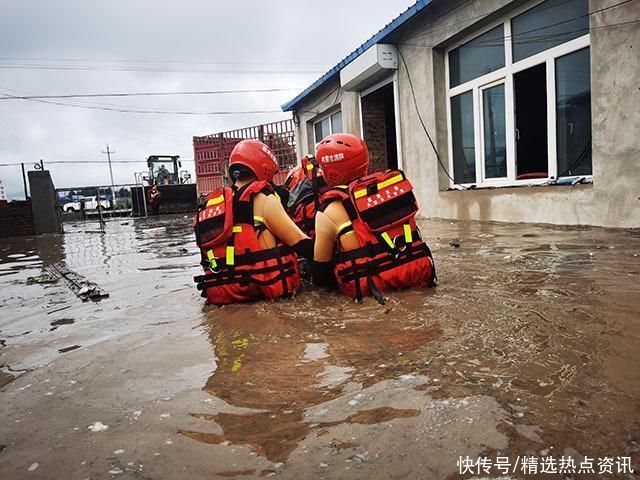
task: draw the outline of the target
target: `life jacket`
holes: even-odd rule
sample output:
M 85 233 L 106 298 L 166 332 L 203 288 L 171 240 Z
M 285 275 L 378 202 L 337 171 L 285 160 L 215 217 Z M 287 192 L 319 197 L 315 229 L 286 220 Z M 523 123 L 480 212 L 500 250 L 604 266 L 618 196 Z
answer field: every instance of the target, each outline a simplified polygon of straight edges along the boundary
M 201 251 L 202 262 L 205 274 L 193 278 L 208 304 L 228 304 L 265 298 L 272 299 L 291 295 L 300 287 L 300 281 L 297 258 L 293 250 L 279 241 L 274 248 L 264 249 L 259 243 L 259 234 L 266 229 L 263 218 L 253 214 L 253 199 L 257 193 L 272 194 L 274 189 L 269 183 L 262 181 L 255 181 L 238 189 L 234 187 L 221 187 L 206 196 L 199 208 L 193 223 L 197 244 Z
M 401 170 L 389 170 L 368 175 L 352 182 L 348 185 L 333 187 L 322 196 L 321 211 L 334 201 L 341 201 L 351 220 L 339 226 L 338 238 L 350 232 L 356 232 L 360 247 L 352 250 L 343 251 L 338 240 L 334 254 L 334 272 L 341 292 L 359 301 L 366 296 L 374 296 L 379 303 L 384 304 L 384 300 L 380 292 L 409 287 L 435 286 L 437 282 L 434 262 L 430 249 L 421 238 L 415 219 L 418 208 L 412 185 Z
M 311 238 L 315 238 L 315 216 L 320 204 L 320 197 L 327 187 L 323 177 L 320 175 L 319 166 L 313 157 L 304 157 L 301 162 L 301 166 L 297 167 L 292 172 L 287 178 L 285 185 L 289 191 L 289 196 L 287 206 L 287 211 L 294 222 L 301 230 Z

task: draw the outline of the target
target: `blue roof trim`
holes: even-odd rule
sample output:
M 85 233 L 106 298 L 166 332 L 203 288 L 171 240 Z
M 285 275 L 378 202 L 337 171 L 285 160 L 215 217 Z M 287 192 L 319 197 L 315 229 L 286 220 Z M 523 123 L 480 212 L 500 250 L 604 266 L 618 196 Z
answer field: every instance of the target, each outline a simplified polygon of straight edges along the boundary
M 335 76 L 343 68 L 371 47 L 383 40 L 398 28 L 413 17 L 431 3 L 434 0 L 417 0 L 415 4 L 411 6 L 356 49 L 338 63 L 297 96 L 281 106 L 283 111 L 290 111 L 308 95 Z

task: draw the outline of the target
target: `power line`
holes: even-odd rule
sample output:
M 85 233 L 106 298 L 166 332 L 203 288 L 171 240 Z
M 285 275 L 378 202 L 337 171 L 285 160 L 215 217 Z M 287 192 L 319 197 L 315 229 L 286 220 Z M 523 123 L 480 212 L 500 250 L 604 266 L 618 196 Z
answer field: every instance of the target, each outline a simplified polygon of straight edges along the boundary
M 68 107 L 80 108 L 94 110 L 111 111 L 123 113 L 149 114 L 168 115 L 221 115 L 254 114 L 282 113 L 282 110 L 260 110 L 238 111 L 213 111 L 207 112 L 155 110 L 137 109 L 102 106 L 76 104 L 32 98 L 22 98 L 12 95 L 0 93 L 0 95 L 14 99 Z
M 413 37 L 415 39 L 432 34 L 438 31 L 449 29 L 454 26 L 461 25 L 469 25 L 469 22 L 479 19 L 483 19 L 495 13 L 495 10 L 491 10 L 475 16 L 469 17 L 464 20 L 452 23 L 448 23 L 440 27 L 425 31 L 418 34 Z M 445 12 L 428 23 L 427 25 L 430 25 L 434 23 L 439 19 L 447 15 L 463 5 L 465 5 L 464 0 L 455 7 Z M 539 11 L 541 11 L 560 6 L 573 1 L 574 0 L 565 0 L 564 2 L 539 8 Z M 409 44 L 401 44 L 404 45 L 411 45 Z
M 175 96 L 198 95 L 238 94 L 249 93 L 268 93 L 281 92 L 295 90 L 299 90 L 301 87 L 291 87 L 287 88 L 254 89 L 236 90 L 199 91 L 154 92 L 138 92 L 116 93 L 69 94 L 53 95 L 35 95 L 13 96 L 0 97 L 0 100 L 22 100 L 45 99 L 87 98 L 110 97 L 125 97 L 148 96 Z
M 261 62 L 215 61 L 200 61 L 178 60 L 160 60 L 138 59 L 100 59 L 92 58 L 88 59 L 72 58 L 54 58 L 32 57 L 0 57 L 0 60 L 18 61 L 51 62 L 72 62 L 76 63 L 85 62 L 116 63 L 131 63 L 154 64 L 176 64 L 209 65 L 248 65 L 293 66 L 327 66 L 332 62 L 285 62 L 265 61 Z
M 545 35 L 525 37 L 519 41 L 517 37 L 569 23 L 574 22 L 582 18 L 587 18 L 591 16 L 638 0 L 622 0 L 624 1 L 565 20 L 546 25 L 521 32 L 514 35 L 503 35 L 500 39 L 499 43 L 494 39 L 484 41 L 480 41 L 471 46 L 464 44 L 460 46 L 465 48 L 474 47 L 503 46 L 505 40 L 510 40 L 516 37 L 516 40 L 512 43 L 519 44 L 534 43 L 544 41 Z M 579 29 L 576 31 L 586 31 L 605 28 L 610 28 L 640 22 L 640 19 L 625 22 L 615 23 L 604 25 L 599 25 L 588 28 Z M 546 35 L 549 39 L 556 37 L 570 34 L 572 32 L 563 32 L 560 33 Z M 407 43 L 399 43 L 402 45 L 420 47 L 431 46 L 426 45 Z M 415 38 L 427 35 L 438 29 L 429 32 L 425 32 L 418 35 Z M 494 12 L 488 12 L 484 14 L 474 18 L 483 18 Z M 556 7 L 563 4 L 556 5 L 545 7 L 545 9 Z M 473 17 L 464 22 L 465 23 L 473 19 Z M 451 25 L 446 26 L 448 29 Z
M 109 160 L 79 160 L 75 161 L 69 160 L 61 160 L 55 161 L 44 161 L 45 165 L 53 164 L 62 165 L 68 164 L 69 165 L 78 165 L 107 164 Z M 141 160 L 111 160 L 111 164 L 122 164 L 147 163 L 146 159 Z M 22 163 L 29 164 L 32 162 L 22 162 L 18 163 L 0 163 L 0 167 L 15 166 L 20 166 Z M 195 162 L 195 159 L 186 159 L 180 158 L 180 162 Z M 114 153 L 112 150 L 110 153 Z
M 176 68 L 172 69 L 162 68 L 140 67 L 120 67 L 104 65 L 89 65 L 85 66 L 79 65 L 57 65 L 35 64 L 5 63 L 0 63 L 0 69 L 44 70 L 83 71 L 113 71 L 136 72 L 171 73 L 197 73 L 220 74 L 232 74 L 236 75 L 243 74 L 275 74 L 279 75 L 286 74 L 318 74 L 323 72 L 323 70 L 223 70 L 199 69 L 180 69 Z

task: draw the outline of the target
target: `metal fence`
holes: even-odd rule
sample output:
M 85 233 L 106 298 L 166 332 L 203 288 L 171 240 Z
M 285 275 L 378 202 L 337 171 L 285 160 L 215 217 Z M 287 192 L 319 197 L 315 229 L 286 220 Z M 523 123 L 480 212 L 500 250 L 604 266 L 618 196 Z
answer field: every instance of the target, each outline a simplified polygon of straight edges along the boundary
M 283 183 L 287 173 L 297 163 L 295 137 L 295 127 L 293 119 L 270 123 L 193 138 L 196 179 L 198 195 L 207 194 L 215 189 L 224 185 L 229 157 L 236 144 L 245 139 L 254 139 L 259 140 L 269 146 L 278 159 L 280 171 L 273 180 L 277 183 Z

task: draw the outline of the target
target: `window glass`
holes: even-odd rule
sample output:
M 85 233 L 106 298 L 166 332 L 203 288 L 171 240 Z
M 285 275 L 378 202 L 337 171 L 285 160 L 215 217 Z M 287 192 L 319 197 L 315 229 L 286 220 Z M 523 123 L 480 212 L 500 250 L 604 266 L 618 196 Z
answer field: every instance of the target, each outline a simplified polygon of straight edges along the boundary
M 330 121 L 329 117 L 328 117 L 316 123 L 315 124 L 315 143 L 317 143 L 330 134 Z
M 451 98 L 452 141 L 454 170 L 454 177 L 455 183 L 475 183 L 476 179 L 475 172 L 475 157 L 474 134 L 473 93 L 469 91 Z
M 506 158 L 505 96 L 505 88 L 503 84 L 482 90 L 483 108 L 483 123 L 485 174 L 485 178 L 495 178 L 506 177 L 507 173 Z
M 331 116 L 331 133 L 341 133 L 342 131 L 342 116 L 340 111 Z
M 556 116 L 558 176 L 583 175 L 592 175 L 591 145 L 591 109 L 590 86 L 590 56 L 589 47 L 556 59 Z
M 449 54 L 449 63 L 450 87 L 454 87 L 468 81 L 504 67 L 505 63 L 504 46 L 504 29 L 503 24 L 489 31 L 453 50 Z
M 518 61 L 586 34 L 589 30 L 588 7 L 588 0 L 548 0 L 512 19 L 512 32 L 513 54 L 514 61 Z

